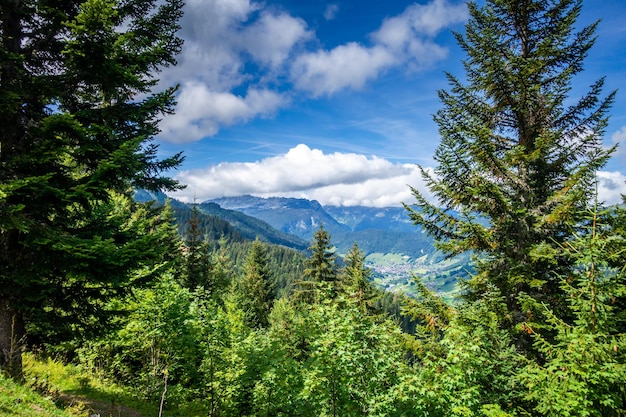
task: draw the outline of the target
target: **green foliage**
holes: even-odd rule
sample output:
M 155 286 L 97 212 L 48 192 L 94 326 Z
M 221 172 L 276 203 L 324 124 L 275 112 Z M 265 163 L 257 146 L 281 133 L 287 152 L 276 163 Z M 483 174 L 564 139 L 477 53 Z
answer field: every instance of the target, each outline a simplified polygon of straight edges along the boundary
M 575 32 L 574 28 L 581 11 L 581 0 L 549 1 L 489 0 L 481 8 L 474 2 L 469 3 L 470 19 L 464 35 L 457 35 L 458 42 L 468 55 L 464 62 L 467 83 L 449 74 L 450 90 L 438 92 L 444 107 L 434 116 L 441 133 L 441 142 L 434 156 L 438 164 L 433 172 L 423 171 L 423 176 L 437 203 L 430 203 L 418 190 L 413 189 L 416 205 L 408 208 L 412 220 L 438 239 L 439 248 L 451 255 L 471 251 L 476 257 L 477 273 L 468 285 L 468 297 L 478 297 L 493 283 L 500 290 L 516 324 L 524 320 L 523 311 L 516 295 L 523 292 L 559 308 L 564 308 L 564 295 L 559 284 L 560 277 L 572 268 L 571 262 L 557 251 L 551 258 L 533 256 L 538 248 L 557 247 L 566 241 L 582 220 L 581 211 L 595 194 L 595 172 L 604 165 L 613 151 L 603 147 L 601 138 L 607 123 L 607 112 L 615 94 L 601 99 L 602 79 L 594 83 L 587 94 L 576 101 L 570 96 L 574 76 L 583 71 L 583 62 L 595 39 L 596 23 Z
M 209 416 L 230 416 L 253 415 L 253 391 L 255 382 L 259 380 L 259 376 L 265 366 L 263 351 L 264 344 L 258 333 L 249 327 L 246 322 L 246 312 L 238 304 L 238 299 L 233 291 L 224 297 L 224 305 L 216 308 L 205 310 L 205 316 L 201 343 L 204 350 L 203 359 L 201 367 L 205 382 L 204 399 Z
M 30 396 L 37 397 L 32 393 L 36 393 L 44 397 L 43 401 L 37 401 L 37 405 L 25 403 L 30 407 L 22 414 L 15 414 L 29 417 L 36 415 L 57 415 L 52 413 L 46 414 L 45 402 L 54 402 L 60 414 L 63 409 L 67 415 L 78 417 L 86 417 L 94 414 L 135 416 L 154 415 L 158 405 L 136 400 L 131 390 L 101 379 L 95 374 L 72 364 L 65 364 L 60 361 L 47 357 L 35 354 L 25 354 L 24 359 L 24 370 L 25 378 L 23 392 L 30 392 Z M 18 397 L 14 404 L 22 403 Z
M 211 270 L 210 257 L 210 249 L 207 241 L 200 226 L 200 221 L 197 206 L 193 205 L 192 213 L 188 222 L 188 226 L 185 238 L 186 253 L 184 277 L 184 283 L 187 288 L 193 290 L 200 286 L 206 289 L 210 289 L 210 281 L 209 274 Z
M 118 319 L 119 329 L 102 339 L 86 343 L 79 351 L 79 356 L 84 366 L 129 387 L 133 387 L 138 398 L 146 400 L 155 401 L 160 397 L 164 387 L 164 375 L 168 375 L 168 395 L 171 401 L 179 401 L 193 394 L 187 390 L 196 389 L 202 378 L 198 371 L 202 353 L 198 346 L 198 336 L 200 323 L 194 313 L 194 296 L 186 289 L 181 287 L 170 274 L 166 274 L 153 289 L 138 290 L 135 295 L 116 302 L 128 313 Z
M 495 290 L 480 300 L 459 306 L 452 316 L 449 311 L 444 315 L 450 323 L 437 323 L 436 327 L 431 320 L 422 323 L 423 330 L 418 330 L 418 335 L 431 334 L 436 331 L 437 339 L 421 339 L 419 344 L 422 348 L 416 351 L 416 360 L 413 373 L 408 375 L 397 388 L 404 407 L 408 410 L 414 409 L 418 415 L 447 416 L 506 415 L 502 410 L 514 413 L 520 393 L 513 378 L 522 364 L 523 358 L 517 352 L 508 333 L 501 329 L 503 317 L 506 307 L 501 296 Z M 430 317 L 435 318 L 440 309 L 436 303 Z
M 0 408 L 4 415 L 18 417 L 31 417 L 35 411 L 38 416 L 53 417 L 77 417 L 85 414 L 83 413 L 76 413 L 61 409 L 55 404 L 51 398 L 45 396 L 45 394 L 38 394 L 26 386 L 21 385 L 0 373 L 0 391 L 3 395 L 0 395 Z
M 582 62 L 594 39 L 595 24 L 573 33 L 581 2 L 488 0 L 485 6 L 469 5 L 472 18 L 459 42 L 466 51 L 467 86 L 450 75 L 451 90 L 439 92 L 445 107 L 435 116 L 442 134 L 435 173 L 423 173 L 438 202 L 432 205 L 414 189 L 418 205 L 410 211 L 411 218 L 440 240 L 439 246 L 449 254 L 474 253 L 476 266 L 464 297 L 450 306 L 416 279 L 414 299 L 374 291 L 361 249 L 355 243 L 340 269 L 327 231 L 319 227 L 305 262 L 299 253 L 222 234 L 219 242 L 197 209 L 190 213 L 186 228 L 186 259 L 179 258 L 181 242 L 174 233 L 171 208 L 133 202 L 130 191 L 134 185 L 153 190 L 178 186 L 158 173 L 181 162 L 179 155 L 161 162 L 149 142 L 157 131 L 158 116 L 171 110 L 173 90 L 152 94 L 154 71 L 172 61 L 181 44 L 175 35 L 180 2 L 86 0 L 79 4 L 63 1 L 53 10 L 46 2 L 34 0 L 3 5 L 2 52 L 0 122 L 7 127 L 0 152 L 0 342 L 2 367 L 18 371 L 22 335 L 27 328 L 33 340 L 65 360 L 79 360 L 83 371 L 127 386 L 110 400 L 124 397 L 129 390 L 147 404 L 158 404 L 163 394 L 169 414 L 223 416 L 605 416 L 626 414 L 626 266 L 626 211 L 622 208 L 586 210 L 593 188 L 593 176 L 611 154 L 600 142 L 611 97 L 599 99 L 602 82 L 595 83 L 587 96 L 567 107 L 572 77 L 582 70 Z M 64 391 L 95 389 L 94 379 L 53 359 L 31 366 L 39 389 L 65 384 Z M 0 389 L 30 400 L 0 375 Z M 0 395 L 0 411 L 23 412 L 20 404 L 7 403 Z
M 595 213 L 591 214 L 590 230 L 567 243 L 564 248 L 565 253 L 575 260 L 577 268 L 571 275 L 562 280 L 563 291 L 569 294 L 568 305 L 573 321 L 566 321 L 556 313 L 551 306 L 539 303 L 524 294 L 522 298 L 535 314 L 524 326 L 533 335 L 536 348 L 543 356 L 543 361 L 530 361 L 517 379 L 527 387 L 526 398 L 534 403 L 534 412 L 549 416 L 565 415 L 592 416 L 619 415 L 626 413 L 626 338 L 621 320 L 624 314 L 623 306 L 615 302 L 626 293 L 626 277 L 622 251 L 614 252 L 613 248 L 624 247 L 624 236 L 608 233 L 606 213 Z M 537 325 L 546 327 L 554 336 L 553 340 L 549 340 L 534 330 Z M 621 257 L 621 268 L 614 268 L 615 256 Z
M 468 252 L 475 256 L 476 274 L 467 282 L 464 297 L 449 313 L 438 300 L 422 290 L 420 299 L 406 311 L 424 321 L 418 327 L 415 371 L 399 387 L 408 397 L 406 404 L 422 414 L 447 416 L 478 415 L 591 416 L 624 415 L 625 408 L 624 320 L 624 255 L 623 210 L 615 209 L 604 212 L 586 210 L 595 193 L 595 172 L 604 165 L 614 150 L 603 148 L 601 139 L 614 93 L 600 99 L 603 79 L 593 84 L 587 94 L 576 102 L 569 99 L 573 77 L 582 71 L 582 63 L 594 42 L 595 23 L 575 33 L 573 29 L 582 9 L 580 0 L 534 1 L 488 0 L 483 7 L 469 3 L 471 18 L 464 34 L 456 37 L 468 56 L 465 63 L 467 84 L 449 74 L 451 90 L 439 92 L 444 107 L 435 116 L 442 138 L 435 156 L 439 166 L 432 172 L 423 171 L 424 178 L 438 202 L 431 203 L 415 189 L 416 207 L 408 207 L 411 218 L 439 240 L 439 247 L 451 255 Z
M 338 272 L 336 264 L 337 257 L 333 250 L 330 234 L 320 225 L 319 229 L 314 234 L 314 238 L 309 249 L 311 253 L 310 257 L 306 262 L 306 268 L 304 271 L 304 280 L 299 283 L 301 288 L 298 290 L 304 299 L 311 301 L 318 301 L 328 298 L 332 299 L 336 296 L 338 289 Z
M 258 238 L 263 241 L 275 244 L 302 250 L 306 248 L 306 242 L 296 236 L 282 232 L 265 222 L 254 217 L 249 216 L 239 211 L 223 209 L 218 204 L 205 202 L 199 205 L 200 212 L 202 212 L 225 220 L 237 229 L 240 234 L 245 238 L 249 240 L 254 240 Z
M 129 294 L 133 288 L 145 288 L 171 265 L 175 265 L 179 246 L 179 242 L 172 224 L 171 212 L 168 207 L 157 209 L 148 204 L 135 203 L 131 198 L 121 195 L 113 195 L 109 203 L 99 205 L 97 216 L 87 223 L 80 235 L 66 235 L 48 243 L 47 252 L 56 254 L 55 262 L 39 272 L 36 287 L 44 294 L 32 294 L 22 307 L 28 323 L 27 329 L 33 342 L 52 345 L 69 340 L 92 337 L 106 328 L 109 319 L 117 314 L 117 309 L 110 306 L 103 301 Z
M 161 176 L 161 172 L 178 166 L 182 160 L 181 154 L 162 160 L 157 159 L 157 147 L 150 142 L 158 132 L 158 118 L 172 110 L 175 89 L 158 92 L 151 91 L 157 82 L 154 76 L 162 67 L 173 64 L 182 42 L 176 35 L 182 4 L 179 0 L 160 2 L 137 0 L 119 3 L 105 0 L 63 1 L 53 4 L 40 0 L 5 3 L 0 10 L 2 25 L 0 34 L 2 69 L 0 73 L 0 123 L 3 127 L 0 166 L 0 322 L 14 322 L 18 342 L 22 340 L 25 324 L 46 327 L 45 332 L 53 332 L 56 322 L 67 329 L 68 323 L 97 324 L 105 300 L 151 279 L 153 270 L 162 260 L 162 236 L 152 236 L 150 222 L 157 227 L 155 212 L 130 201 L 133 187 L 173 190 L 180 187 L 174 180 Z M 16 349 L 6 327 L 0 325 L 0 367 L 19 376 L 19 358 L 4 355 Z
M 348 298 L 355 302 L 363 312 L 372 307 L 372 303 L 375 296 L 375 292 L 370 281 L 371 279 L 371 270 L 364 266 L 365 257 L 363 253 L 355 242 L 352 248 L 346 255 L 344 261 L 345 265 L 340 272 L 340 281 L 342 285 L 342 290 Z
M 415 283 L 417 290 L 417 297 L 405 299 L 400 308 L 402 316 L 407 317 L 417 324 L 413 333 L 416 337 L 414 342 L 411 347 L 414 354 L 422 356 L 430 352 L 430 350 L 441 350 L 440 341 L 445 329 L 448 327 L 454 315 L 454 310 L 439 297 L 426 288 L 417 277 L 414 277 Z
M 402 365 L 402 339 L 398 328 L 386 320 L 378 322 L 372 318 L 363 315 L 357 306 L 340 309 L 337 304 L 323 304 L 314 307 L 310 313 L 309 322 L 313 333 L 309 347 L 310 351 L 303 370 L 303 390 L 300 395 L 319 416 L 385 416 L 395 412 L 395 399 L 388 390 L 395 385 L 404 369 Z
M 218 240 L 218 247 L 213 249 L 210 262 L 211 266 L 211 271 L 210 275 L 211 279 L 211 294 L 215 302 L 220 303 L 225 292 L 230 286 L 233 280 L 234 270 L 233 264 L 228 251 L 229 247 L 225 238 L 223 237 Z
M 253 244 L 244 268 L 244 275 L 236 283 L 238 298 L 238 304 L 244 311 L 246 315 L 246 321 L 249 326 L 253 328 L 266 327 L 268 323 L 267 318 L 270 311 L 273 298 L 273 292 L 271 287 L 272 279 L 265 245 L 256 239 Z
M 388 390 L 398 382 L 401 373 L 407 369 L 403 364 L 402 336 L 397 326 L 389 321 L 377 319 L 363 314 L 358 305 L 346 305 L 328 300 L 318 304 L 310 305 L 294 303 L 281 299 L 276 302 L 270 318 L 270 326 L 265 333 L 260 335 L 264 345 L 260 377 L 254 388 L 255 408 L 254 415 L 351 416 L 385 416 L 395 414 L 395 399 Z

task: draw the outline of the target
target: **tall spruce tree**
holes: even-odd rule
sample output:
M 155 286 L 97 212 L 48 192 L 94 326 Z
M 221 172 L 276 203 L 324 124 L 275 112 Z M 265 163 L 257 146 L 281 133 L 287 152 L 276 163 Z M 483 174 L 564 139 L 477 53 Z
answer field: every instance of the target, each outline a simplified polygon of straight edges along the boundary
M 187 250 L 185 262 L 185 268 L 183 276 L 185 286 L 191 290 L 193 290 L 201 286 L 211 294 L 213 290 L 210 277 L 212 272 L 210 250 L 209 244 L 201 227 L 201 223 L 199 217 L 199 210 L 197 205 L 193 205 L 191 217 L 187 222 L 188 226 L 186 233 L 185 245 Z
M 273 302 L 272 279 L 266 245 L 256 238 L 251 247 L 244 268 L 244 276 L 237 282 L 237 286 L 239 297 L 239 306 L 245 313 L 247 324 L 253 328 L 259 328 L 268 326 L 268 316 Z
M 0 148 L 0 367 L 18 376 L 21 368 L 18 355 L 10 354 L 23 339 L 25 327 L 45 316 L 68 318 L 77 322 L 93 319 L 101 300 L 150 279 L 163 247 L 151 234 L 155 229 L 133 213 L 138 206 L 131 201 L 133 187 L 155 190 L 170 190 L 178 187 L 177 182 L 160 175 L 163 171 L 178 166 L 183 159 L 180 155 L 157 160 L 157 146 L 151 143 L 158 130 L 159 117 L 172 111 L 174 88 L 155 93 L 155 74 L 164 66 L 173 64 L 182 44 L 176 33 L 182 8 L 181 0 L 97 0 L 48 2 L 43 0 L 4 1 L 0 7 L 0 125 L 2 129 Z
M 438 239 L 439 247 L 451 255 L 469 251 L 476 255 L 477 273 L 469 283 L 467 297 L 476 299 L 493 285 L 505 296 L 511 326 L 526 320 L 517 295 L 525 293 L 538 300 L 550 303 L 559 311 L 566 311 L 560 281 L 571 268 L 573 261 L 557 249 L 583 221 L 584 209 L 595 192 L 595 172 L 606 163 L 613 150 L 602 148 L 602 136 L 607 123 L 607 111 L 613 100 L 614 92 L 602 99 L 603 78 L 592 84 L 587 93 L 577 100 L 572 100 L 573 78 L 583 70 L 583 62 L 595 40 L 596 22 L 577 31 L 575 25 L 582 8 L 581 0 L 488 0 L 482 8 L 475 1 L 468 4 L 471 17 L 464 35 L 456 34 L 457 40 L 467 55 L 464 65 L 466 72 L 465 82 L 448 73 L 450 89 L 438 92 L 444 107 L 433 117 L 439 126 L 441 141 L 435 153 L 436 167 L 433 172 L 422 170 L 423 177 L 436 199 L 432 204 L 416 189 L 412 189 L 417 204 L 407 207 L 412 220 Z
M 365 266 L 365 256 L 358 246 L 359 245 L 355 242 L 344 258 L 345 265 L 341 270 L 341 282 L 346 295 L 358 305 L 361 312 L 365 313 L 370 306 L 375 295 L 374 289 L 370 281 L 371 275 L 371 270 Z
M 304 274 L 306 281 L 300 284 L 307 286 L 307 282 L 313 285 L 313 291 L 322 293 L 322 298 L 334 298 L 337 293 L 338 285 L 338 272 L 336 262 L 337 257 L 333 250 L 330 233 L 321 226 L 314 233 L 313 240 L 309 249 L 311 253 L 310 257 L 306 262 L 306 267 Z

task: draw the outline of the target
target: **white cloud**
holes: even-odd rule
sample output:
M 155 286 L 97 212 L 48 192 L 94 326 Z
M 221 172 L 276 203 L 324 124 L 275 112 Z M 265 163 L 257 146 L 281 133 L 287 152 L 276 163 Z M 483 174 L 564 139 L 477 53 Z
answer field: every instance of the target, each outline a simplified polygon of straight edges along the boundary
M 176 66 L 165 69 L 161 76 L 163 85 L 180 84 L 174 116 L 169 116 L 163 121 L 161 139 L 176 143 L 193 141 L 214 135 L 223 127 L 246 122 L 259 117 L 267 117 L 288 104 L 295 91 L 304 92 L 314 97 L 333 94 L 344 89 L 360 89 L 389 69 L 397 67 L 421 69 L 447 56 L 447 49 L 436 43 L 434 37 L 439 31 L 466 18 L 466 7 L 462 4 L 452 4 L 445 0 L 434 0 L 425 5 L 413 4 L 398 16 L 386 19 L 378 31 L 371 35 L 372 45 L 349 42 L 328 50 L 310 48 L 316 38 L 305 21 L 259 1 L 247 0 L 191 0 L 186 3 L 180 33 L 185 42 Z M 325 15 L 327 19 L 332 19 L 340 8 L 335 4 L 328 4 Z
M 465 4 L 452 4 L 446 0 L 434 0 L 429 4 L 414 4 L 410 6 L 400 15 L 385 19 L 379 30 L 371 35 L 376 44 L 381 45 L 393 52 L 394 55 L 402 57 L 402 61 L 414 70 L 430 67 L 435 63 L 447 57 L 448 49 L 436 43 L 434 39 L 437 34 L 449 26 L 465 21 L 468 17 L 468 12 Z
M 195 141 L 216 134 L 222 127 L 245 122 L 257 117 L 266 117 L 288 103 L 286 95 L 268 88 L 266 82 L 276 68 L 281 66 L 298 43 L 312 37 L 304 21 L 279 11 L 266 10 L 264 4 L 246 0 L 191 0 L 186 3 L 180 34 L 185 41 L 182 53 L 177 57 L 178 65 L 165 70 L 161 77 L 163 85 L 181 84 L 174 115 L 166 117 L 161 124 L 161 139 L 176 143 Z M 250 61 L 262 68 L 253 74 L 246 69 Z M 245 95 L 237 94 L 235 90 L 246 91 Z
M 222 163 L 208 168 L 181 172 L 175 178 L 189 187 L 172 195 L 183 201 L 203 200 L 225 196 L 233 196 L 251 194 L 264 197 L 271 196 L 288 196 L 314 199 L 325 205 L 349 205 L 394 206 L 411 201 L 409 185 L 417 186 L 422 190 L 421 179 L 417 166 L 408 164 L 394 164 L 386 160 L 375 156 L 369 157 L 352 153 L 339 153 L 325 154 L 321 151 L 302 144 L 289 150 L 286 154 L 269 158 L 253 163 Z
M 229 92 L 211 91 L 207 85 L 197 82 L 187 82 L 181 88 L 176 113 L 165 117 L 160 126 L 162 131 L 161 137 L 173 143 L 182 143 L 196 141 L 205 136 L 215 135 L 221 126 L 226 126 L 246 121 L 257 116 L 268 116 L 287 103 L 288 99 L 278 93 L 268 90 L 249 89 L 245 96 L 238 96 Z
M 259 19 L 252 25 L 243 31 L 241 39 L 245 50 L 258 62 L 276 68 L 282 64 L 288 57 L 293 47 L 298 43 L 313 36 L 313 34 L 306 30 L 306 24 L 303 20 L 292 17 L 284 13 L 276 14 L 264 12 Z
M 430 3 L 426 4 L 414 4 L 408 7 L 401 15 L 385 19 L 379 30 L 373 34 L 373 38 L 378 42 L 388 45 L 394 49 L 398 49 L 419 35 L 425 35 L 429 37 L 433 37 L 448 26 L 465 21 L 468 17 L 468 11 L 464 3 L 452 4 L 446 0 L 434 0 Z
M 386 207 L 399 206 L 403 203 L 410 204 L 414 202 L 409 186 L 416 188 L 427 195 L 429 195 L 422 180 L 420 171 L 416 165 L 403 164 L 404 172 L 385 178 L 371 178 L 355 184 L 336 184 L 318 188 L 306 193 L 291 196 L 316 200 L 324 205 L 345 206 L 355 206 Z
M 622 202 L 622 194 L 626 195 L 626 176 L 620 172 L 615 172 L 601 171 L 597 173 L 598 185 L 598 200 L 608 205 L 618 204 Z
M 339 10 L 339 6 L 336 4 L 328 4 L 325 10 L 324 14 L 324 18 L 327 20 L 333 20 L 336 16 Z
M 320 51 L 301 55 L 296 60 L 291 71 L 291 76 L 297 88 L 309 92 L 314 96 L 319 96 L 325 94 L 331 94 L 345 88 L 360 89 L 368 81 L 377 77 L 381 71 L 397 63 L 396 59 L 387 49 L 379 47 L 367 48 L 353 42 L 335 48 L 329 51 Z
M 612 145 L 618 145 L 617 149 L 613 157 L 613 158 L 622 160 L 626 163 L 626 126 L 622 126 L 619 130 L 613 133 L 611 137 Z
M 626 142 L 626 126 L 623 126 L 611 136 L 611 138 L 614 144 L 624 142 Z
M 248 0 L 190 0 L 185 3 L 183 17 L 181 21 L 181 29 L 179 33 L 184 40 L 182 53 L 177 57 L 178 65 L 165 70 L 162 75 L 163 82 L 168 85 L 185 82 L 192 80 L 207 84 L 212 90 L 221 91 L 228 91 L 241 83 L 245 78 L 243 71 L 244 61 L 241 55 L 241 26 L 259 9 L 260 5 Z
M 461 4 L 454 5 L 445 0 L 435 0 L 425 5 L 416 4 L 408 7 L 401 15 L 385 20 L 378 31 L 371 35 L 372 45 L 349 41 L 330 50 L 310 49 L 316 44 L 314 32 L 309 30 L 305 21 L 260 1 L 248 0 L 191 0 L 186 2 L 180 33 L 185 42 L 176 66 L 165 69 L 161 75 L 162 85 L 183 85 L 177 96 L 176 115 L 167 118 L 162 124 L 162 139 L 174 142 L 194 141 L 216 134 L 222 127 L 245 122 L 258 117 L 266 117 L 289 102 L 283 98 L 302 91 L 315 97 L 332 94 L 344 89 L 360 89 L 390 68 L 422 69 L 445 57 L 448 50 L 434 42 L 434 36 L 444 28 L 466 18 L 465 6 Z M 340 7 L 334 3 L 327 6 L 324 17 L 332 21 Z M 248 91 L 245 97 L 235 91 Z
M 351 206 L 357 205 L 379 207 L 399 206 L 403 203 L 411 204 L 415 201 L 408 186 L 416 188 L 430 200 L 431 196 L 422 180 L 419 166 L 412 164 L 397 164 L 376 156 L 368 157 L 362 154 L 337 152 L 327 154 L 300 143 L 285 154 L 267 158 L 251 163 L 222 163 L 203 169 L 182 171 L 175 178 L 189 187 L 170 195 L 184 202 L 201 201 L 226 196 L 236 196 L 248 194 L 263 197 L 275 196 L 305 198 L 319 201 L 322 205 Z M 599 200 L 607 204 L 621 203 L 621 194 L 626 194 L 626 176 L 619 172 L 600 171 L 598 175 Z
M 426 68 L 447 57 L 448 49 L 436 43 L 434 38 L 440 31 L 449 26 L 466 20 L 468 15 L 465 4 L 452 4 L 445 0 L 434 0 L 426 5 L 415 4 L 407 8 L 401 15 L 386 19 L 382 24 L 379 30 L 370 35 L 374 45 L 368 46 L 355 42 L 340 45 L 330 50 L 321 50 L 300 55 L 295 60 L 290 72 L 291 78 L 298 89 L 308 92 L 315 97 L 332 94 L 343 89 L 361 89 L 366 82 L 376 78 L 388 68 L 401 66 L 415 70 Z

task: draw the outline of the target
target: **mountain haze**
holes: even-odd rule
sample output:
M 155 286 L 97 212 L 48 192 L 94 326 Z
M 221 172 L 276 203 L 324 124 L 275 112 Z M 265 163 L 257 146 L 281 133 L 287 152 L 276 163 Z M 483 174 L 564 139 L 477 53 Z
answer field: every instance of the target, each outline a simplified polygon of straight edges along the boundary
M 259 239 L 263 242 L 279 245 L 298 250 L 305 250 L 310 243 L 294 235 L 288 234 L 276 229 L 261 219 L 247 215 L 240 211 L 225 209 L 214 203 L 206 202 L 197 205 L 202 229 L 213 240 L 218 240 L 222 234 L 230 240 L 234 241 Z M 135 190 L 135 199 L 142 202 L 155 201 L 159 204 L 163 204 L 169 200 L 174 212 L 181 235 L 186 229 L 188 220 L 191 216 L 192 205 L 168 197 L 162 193 L 155 193 L 142 190 Z
M 226 197 L 210 200 L 202 204 L 215 203 L 224 209 L 240 211 L 248 215 L 262 220 L 282 232 L 292 234 L 310 242 L 320 223 L 331 235 L 331 241 L 335 246 L 338 254 L 345 254 L 355 242 L 366 256 L 366 264 L 375 271 L 375 281 L 380 286 L 392 290 L 400 290 L 411 293 L 414 273 L 434 290 L 446 294 L 450 294 L 456 291 L 456 284 L 460 278 L 466 277 L 469 269 L 469 256 L 447 259 L 435 248 L 434 240 L 419 228 L 411 223 L 404 208 L 393 207 L 381 208 L 358 206 L 345 207 L 323 206 L 318 202 L 304 199 L 279 197 L 263 198 L 246 195 L 238 197 Z
M 338 255 L 343 256 L 356 242 L 366 257 L 366 265 L 372 269 L 375 283 L 380 287 L 395 291 L 401 290 L 409 294 L 413 293 L 413 275 L 417 276 L 434 290 L 445 295 L 455 293 L 458 280 L 467 276 L 470 262 L 468 256 L 446 259 L 435 247 L 433 239 L 416 226 L 411 223 L 404 208 L 393 207 L 379 208 L 359 206 L 344 207 L 322 206 L 319 202 L 305 199 L 276 197 L 263 198 L 246 195 L 238 197 L 226 197 L 210 200 L 197 204 L 202 229 L 210 239 L 217 240 L 222 235 L 232 241 L 253 240 L 257 238 L 264 242 L 305 252 L 313 238 L 313 233 L 322 225 L 331 235 L 331 241 Z M 174 199 L 169 199 L 177 221 L 180 233 L 184 235 L 193 206 Z M 139 201 L 156 201 L 163 205 L 169 197 L 160 193 L 150 193 L 139 190 L 134 197 Z
M 322 225 L 332 236 L 350 231 L 349 226 L 340 223 L 322 207 L 319 202 L 305 199 L 275 197 L 263 198 L 247 195 L 236 197 L 224 197 L 207 201 L 204 203 L 214 203 L 225 209 L 240 211 L 248 215 L 264 221 L 280 231 L 294 235 L 309 241 L 313 238 L 313 233 Z
M 355 241 L 366 255 L 377 252 L 390 253 L 401 253 L 413 257 L 419 257 L 426 253 L 431 254 L 435 252 L 432 239 L 424 235 L 420 229 L 411 224 L 405 209 L 396 207 L 378 208 L 359 206 L 344 207 L 322 206 L 319 202 L 305 199 L 276 197 L 262 198 L 247 195 L 239 197 L 226 197 L 210 200 L 204 203 L 214 203 L 225 209 L 236 210 L 264 221 L 280 231 L 295 235 L 308 241 L 312 239 L 315 231 L 322 225 L 331 235 L 332 241 L 340 252 L 345 252 Z

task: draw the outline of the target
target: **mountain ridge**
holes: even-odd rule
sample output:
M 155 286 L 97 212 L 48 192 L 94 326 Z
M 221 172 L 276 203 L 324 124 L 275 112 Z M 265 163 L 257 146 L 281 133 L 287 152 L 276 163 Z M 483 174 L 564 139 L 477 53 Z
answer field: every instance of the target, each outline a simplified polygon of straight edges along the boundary
M 430 288 L 447 297 L 456 292 L 458 280 L 466 277 L 471 269 L 468 255 L 449 259 L 436 249 L 434 239 L 412 224 L 405 209 L 400 207 L 387 207 L 381 208 L 358 206 L 345 207 L 331 206 L 322 206 L 318 201 L 299 198 L 277 197 L 263 198 L 246 195 L 238 197 L 225 197 L 208 200 L 196 205 L 203 221 L 209 227 L 208 234 L 214 239 L 224 232 L 237 239 L 253 240 L 258 238 L 262 241 L 306 252 L 316 230 L 322 225 L 329 233 L 337 255 L 342 256 L 356 243 L 365 256 L 365 265 L 373 271 L 373 280 L 379 286 L 388 290 L 414 293 L 414 276 L 418 276 Z M 185 218 L 189 216 L 193 205 L 169 198 L 179 223 L 179 230 L 184 234 Z M 136 199 L 140 201 L 155 200 L 162 205 L 169 197 L 161 193 L 136 192 Z
M 404 207 L 387 207 L 381 208 L 358 206 L 343 207 L 333 206 L 323 206 L 317 201 L 297 198 L 279 197 L 263 198 L 246 195 L 238 197 L 224 197 L 207 201 L 228 209 L 237 210 L 266 222 L 275 228 L 286 233 L 295 234 L 303 239 L 311 241 L 314 233 L 321 225 L 331 234 L 331 241 L 339 255 L 345 254 L 356 242 L 366 257 L 365 264 L 374 271 L 374 281 L 380 286 L 390 290 L 399 290 L 410 294 L 414 292 L 414 276 L 418 276 L 430 288 L 450 298 L 457 290 L 456 283 L 467 276 L 471 270 L 469 254 L 449 259 L 436 248 L 434 239 L 428 235 L 419 227 L 411 223 Z

